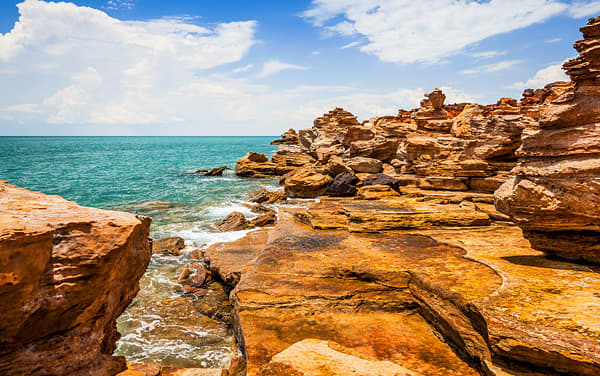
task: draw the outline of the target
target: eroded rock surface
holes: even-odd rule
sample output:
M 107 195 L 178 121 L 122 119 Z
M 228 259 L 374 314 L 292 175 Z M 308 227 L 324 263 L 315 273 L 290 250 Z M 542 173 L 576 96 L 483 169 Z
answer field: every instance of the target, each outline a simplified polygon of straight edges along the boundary
M 6 375 L 113 375 L 125 369 L 125 358 L 112 356 L 119 336 L 116 326 L 116 319 L 130 303 L 138 291 L 138 281 L 145 271 L 151 257 L 149 234 L 150 219 L 126 213 L 82 207 L 56 196 L 50 196 L 0 183 L 0 333 L 0 374 Z
M 588 26 L 581 28 L 584 39 L 574 44 L 580 56 L 565 63 L 563 67 L 571 77 L 574 85 L 568 87 L 560 96 L 541 106 L 539 112 L 539 121 L 528 125 L 523 132 L 522 144 L 517 153 L 520 158 L 519 163 L 513 171 L 514 176 L 496 192 L 496 205 L 499 210 L 509 215 L 522 228 L 534 247 L 548 253 L 575 260 L 583 260 L 600 263 L 600 129 L 600 56 L 597 52 L 600 45 L 600 19 L 590 19 Z

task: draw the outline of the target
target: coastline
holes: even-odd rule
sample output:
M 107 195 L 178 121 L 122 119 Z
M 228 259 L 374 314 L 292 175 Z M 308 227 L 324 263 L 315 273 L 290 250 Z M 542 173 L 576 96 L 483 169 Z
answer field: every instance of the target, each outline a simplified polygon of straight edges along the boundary
M 312 128 L 282 133 L 273 156 L 250 151 L 235 165 L 235 174 L 254 187 L 234 213 L 219 213 L 223 220 L 214 225 L 234 241 L 200 244 L 173 237 L 148 240 L 149 219 L 124 213 L 85 208 L 59 199 L 1 183 L 2 204 L 12 211 L 0 220 L 5 227 L 0 248 L 14 251 L 13 236 L 28 242 L 40 235 L 29 227 L 41 221 L 39 208 L 28 197 L 33 195 L 47 213 L 64 216 L 46 226 L 47 238 L 34 249 L 83 271 L 60 285 L 73 300 L 66 303 L 91 316 L 69 316 L 43 334 L 58 337 L 102 316 L 107 322 L 88 337 L 100 352 L 90 355 L 90 369 L 80 366 L 71 374 L 84 374 L 92 369 L 111 376 L 125 367 L 123 359 L 112 356 L 117 338 L 115 319 L 136 295 L 143 264 L 163 257 L 182 257 L 179 263 L 167 266 L 180 286 L 158 300 L 139 293 L 141 313 L 173 318 L 202 345 L 220 343 L 231 350 L 229 360 L 222 357 L 204 369 L 129 363 L 121 375 L 216 375 L 227 376 L 320 375 L 599 375 L 600 371 L 600 272 L 598 200 L 600 92 L 597 49 L 600 42 L 600 18 L 581 28 L 585 38 L 574 45 L 581 56 L 564 64 L 572 82 L 557 82 L 535 91 L 526 91 L 520 101 L 506 97 L 491 105 L 445 104 L 445 96 L 439 88 L 426 95 L 419 108 L 361 122 L 350 112 L 338 107 L 315 120 Z M 103 295 L 92 303 L 69 291 L 86 285 L 86 258 L 73 251 L 87 242 L 96 242 L 88 251 L 95 257 L 101 250 L 138 263 L 97 261 L 92 265 L 129 276 L 122 292 L 106 299 L 115 305 L 108 315 L 99 313 Z M 17 330 L 0 351 L 17 360 L 24 356 L 19 347 L 45 340 Z M 19 275 L 6 267 L 0 271 L 2 289 L 27 296 Z M 52 281 L 66 276 L 54 263 L 43 263 L 27 281 Z M 135 234 L 118 244 L 110 243 L 111 227 L 136 227 Z M 262 178 L 280 179 L 279 193 L 260 189 Z M 26 362 L 18 372 L 5 362 L 0 367 L 8 376 L 34 367 Z M 31 317 L 61 314 L 43 307 L 32 310 Z M 79 353 L 58 347 L 56 353 L 66 359 Z M 81 224 L 68 216 L 68 208 L 82 213 Z M 174 334 L 167 328 L 156 333 L 156 339 Z M 6 309 L 15 318 L 23 304 Z M 9 226 L 17 218 L 24 223 L 20 228 Z M 86 229 L 100 226 L 101 235 Z M 41 364 L 49 356 L 39 352 Z M 137 259 L 126 252 L 146 255 Z

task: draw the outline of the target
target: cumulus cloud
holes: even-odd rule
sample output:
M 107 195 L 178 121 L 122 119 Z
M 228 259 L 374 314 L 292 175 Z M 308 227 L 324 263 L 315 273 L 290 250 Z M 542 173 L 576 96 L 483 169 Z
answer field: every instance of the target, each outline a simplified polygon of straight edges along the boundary
M 563 72 L 562 67 L 563 63 L 556 64 L 550 65 L 536 72 L 534 76 L 524 82 L 517 82 L 510 86 L 516 89 L 523 90 L 529 88 L 535 89 L 544 87 L 547 84 L 552 83 L 558 81 L 568 81 L 571 79 Z
M 0 93 L 0 108 L 16 110 L 14 104 L 35 102 L 40 115 L 49 123 L 133 123 L 166 122 L 176 118 L 184 118 L 191 112 L 167 98 L 170 91 L 200 79 L 202 71 L 226 64 L 240 61 L 255 43 L 256 21 L 248 21 L 221 23 L 205 27 L 191 23 L 189 19 L 171 18 L 142 21 L 120 21 L 99 10 L 63 2 L 58 3 L 35 0 L 26 0 L 18 5 L 19 19 L 8 33 L 0 35 L 0 71 L 18 71 L 26 77 L 15 93 Z
M 310 8 L 300 15 L 327 33 L 363 36 L 369 41 L 359 49 L 363 52 L 377 56 L 381 61 L 408 63 L 418 62 L 437 63 L 447 57 L 458 53 L 466 47 L 486 38 L 518 29 L 543 21 L 571 9 L 568 4 L 553 0 L 493 0 L 484 2 L 473 0 L 435 0 L 423 1 L 401 0 L 313 0 Z M 587 3 L 589 10 L 594 8 L 594 3 Z
M 286 70 L 300 70 L 304 71 L 309 69 L 309 67 L 302 66 L 294 64 L 287 63 L 276 60 L 271 60 L 264 63 L 263 68 L 259 75 L 259 77 L 263 78 L 280 72 Z
M 460 72 L 461 74 L 470 75 L 478 74 L 482 72 L 496 72 L 504 70 L 509 68 L 520 63 L 520 60 L 505 60 L 490 64 L 487 64 L 482 66 L 464 70 Z

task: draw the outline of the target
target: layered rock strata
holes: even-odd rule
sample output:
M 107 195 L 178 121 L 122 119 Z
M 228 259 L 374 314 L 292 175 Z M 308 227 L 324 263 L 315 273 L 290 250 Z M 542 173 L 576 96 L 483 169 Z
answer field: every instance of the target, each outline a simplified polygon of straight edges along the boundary
M 580 53 L 579 57 L 568 61 L 563 66 L 573 83 L 556 98 L 546 102 L 539 110 L 539 121 L 526 124 L 522 138 L 522 144 L 518 150 L 519 162 L 513 172 L 514 176 L 496 192 L 496 207 L 508 215 L 522 228 L 534 247 L 548 253 L 571 259 L 600 263 L 600 65 L 600 18 L 594 18 L 581 29 L 584 39 L 575 43 L 576 50 Z
M 0 318 L 0 374 L 6 375 L 113 375 L 126 368 L 124 357 L 112 357 L 119 335 L 116 326 L 116 319 L 130 303 L 139 289 L 138 284 L 151 258 L 149 235 L 150 218 L 119 212 L 82 207 L 56 196 L 49 196 L 0 182 Z

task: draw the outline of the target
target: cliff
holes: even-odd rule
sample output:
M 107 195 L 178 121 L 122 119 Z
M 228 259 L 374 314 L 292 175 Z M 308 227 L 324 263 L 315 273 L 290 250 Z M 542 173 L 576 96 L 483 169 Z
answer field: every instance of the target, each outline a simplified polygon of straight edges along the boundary
M 116 320 L 138 292 L 138 281 L 145 271 L 151 256 L 149 237 L 150 218 L 125 213 L 82 207 L 56 196 L 49 196 L 0 182 L 0 333 L 0 374 L 5 375 L 114 375 L 125 368 L 125 359 L 112 356 L 118 336 Z
M 520 158 L 518 164 L 513 171 L 514 176 L 497 191 L 495 196 L 496 206 L 522 228 L 533 246 L 548 253 L 570 259 L 600 262 L 600 64 L 600 18 L 594 18 L 581 29 L 584 39 L 575 43 L 575 49 L 580 53 L 579 57 L 566 62 L 563 67 L 571 77 L 573 84 L 559 96 L 541 106 L 539 110 L 539 121 L 526 124 L 522 136 L 522 144 L 515 154 Z

